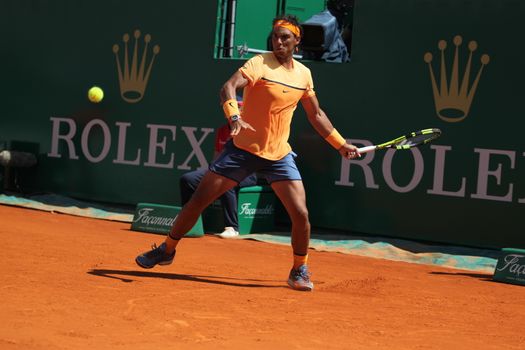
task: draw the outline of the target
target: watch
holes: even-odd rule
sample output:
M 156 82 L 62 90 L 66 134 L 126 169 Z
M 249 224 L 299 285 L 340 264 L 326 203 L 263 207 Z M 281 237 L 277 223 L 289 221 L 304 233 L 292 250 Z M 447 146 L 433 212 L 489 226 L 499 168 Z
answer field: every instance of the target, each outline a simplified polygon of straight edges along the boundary
M 234 115 L 230 117 L 230 121 L 233 122 L 234 122 L 238 121 L 241 117 L 238 115 Z

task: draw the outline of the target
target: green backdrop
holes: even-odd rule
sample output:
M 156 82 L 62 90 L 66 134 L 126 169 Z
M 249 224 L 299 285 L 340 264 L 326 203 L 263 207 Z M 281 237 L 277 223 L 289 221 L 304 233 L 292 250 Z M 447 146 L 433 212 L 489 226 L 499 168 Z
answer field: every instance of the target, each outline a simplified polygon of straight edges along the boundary
M 465 2 L 436 0 L 389 1 L 385 0 L 356 1 L 351 62 L 343 65 L 309 61 L 320 103 L 340 132 L 357 144 L 380 142 L 419 128 L 439 127 L 444 135 L 432 145 L 412 152 L 379 152 L 355 162 L 344 161 L 313 130 L 299 107 L 294 120 L 291 140 L 304 178 L 312 224 L 317 227 L 458 244 L 491 247 L 525 247 L 523 216 L 525 205 L 525 144 L 523 140 L 522 98 L 525 94 L 521 36 L 525 31 L 523 3 L 514 0 Z M 2 116 L 0 120 L 0 139 L 10 148 L 38 153 L 38 166 L 21 174 L 21 182 L 27 191 L 49 191 L 84 199 L 133 204 L 140 202 L 179 204 L 178 179 L 186 171 L 207 165 L 212 156 L 214 130 L 224 122 L 217 94 L 222 84 L 244 61 L 215 58 L 218 2 L 123 1 L 7 0 L 2 3 L 0 26 L 3 37 L 0 55 L 5 71 L 2 77 Z M 459 105 L 469 106 L 468 114 L 460 121 L 452 122 L 441 119 L 436 112 L 436 98 L 446 106 L 453 100 L 434 95 L 425 54 L 432 54 L 431 65 L 439 90 L 442 61 L 449 80 L 453 72 L 455 46 L 453 40 L 458 34 L 463 39 L 458 49 L 458 81 L 465 75 L 469 42 L 476 42 L 469 71 L 470 104 L 458 97 Z M 124 34 L 128 34 L 128 72 L 132 69 L 135 30 L 139 31 L 136 63 L 139 72 L 146 39 L 149 34 L 145 71 L 154 57 L 147 85 L 125 79 L 123 87 L 144 89 L 140 100 L 130 104 L 121 94 L 117 61 L 125 72 Z M 92 84 L 103 87 L 106 96 L 100 104 L 90 103 L 85 96 Z M 482 54 L 491 58 L 480 74 L 476 91 L 470 88 L 480 69 Z M 441 62 L 439 41 L 448 43 Z

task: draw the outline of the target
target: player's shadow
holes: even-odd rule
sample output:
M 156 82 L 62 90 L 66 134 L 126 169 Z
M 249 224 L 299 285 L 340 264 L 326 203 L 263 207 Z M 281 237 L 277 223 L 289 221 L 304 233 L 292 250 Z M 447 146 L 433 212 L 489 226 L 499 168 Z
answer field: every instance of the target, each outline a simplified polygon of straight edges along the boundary
M 126 283 L 137 281 L 131 277 L 160 278 L 174 280 L 188 281 L 204 283 L 224 285 L 237 287 L 256 288 L 285 288 L 282 281 L 251 279 L 244 279 L 228 277 L 214 276 L 189 275 L 170 273 L 151 272 L 147 271 L 125 270 L 93 269 L 87 272 L 89 274 L 101 277 L 116 279 Z M 280 283 L 280 285 L 273 285 L 270 283 Z

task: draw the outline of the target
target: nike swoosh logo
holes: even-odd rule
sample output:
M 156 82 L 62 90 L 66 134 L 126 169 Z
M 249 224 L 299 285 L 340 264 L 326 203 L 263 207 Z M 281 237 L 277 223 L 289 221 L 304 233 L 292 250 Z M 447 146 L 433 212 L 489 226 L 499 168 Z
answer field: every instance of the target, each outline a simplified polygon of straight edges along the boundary
M 233 108 L 234 108 L 234 104 L 233 106 L 232 102 L 229 102 L 229 105 Z
M 291 91 L 283 90 L 282 91 L 283 93 L 287 93 Z

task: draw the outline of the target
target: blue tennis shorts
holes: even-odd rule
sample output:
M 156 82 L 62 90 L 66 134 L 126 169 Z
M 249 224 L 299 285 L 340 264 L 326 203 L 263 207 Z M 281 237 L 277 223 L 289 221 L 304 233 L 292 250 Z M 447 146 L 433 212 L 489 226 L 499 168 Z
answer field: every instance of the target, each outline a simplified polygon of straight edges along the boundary
M 240 183 L 245 178 L 249 175 L 256 172 L 259 176 L 264 176 L 269 184 L 276 181 L 293 180 L 302 180 L 300 173 L 295 162 L 297 155 L 293 152 L 288 153 L 286 156 L 279 160 L 274 161 L 262 158 L 244 150 L 237 148 L 233 143 L 231 139 L 226 143 L 222 152 L 216 160 L 209 166 L 209 170 L 215 173 Z

